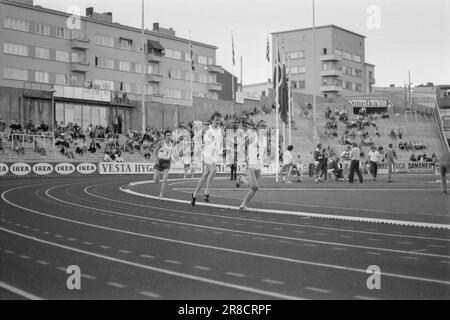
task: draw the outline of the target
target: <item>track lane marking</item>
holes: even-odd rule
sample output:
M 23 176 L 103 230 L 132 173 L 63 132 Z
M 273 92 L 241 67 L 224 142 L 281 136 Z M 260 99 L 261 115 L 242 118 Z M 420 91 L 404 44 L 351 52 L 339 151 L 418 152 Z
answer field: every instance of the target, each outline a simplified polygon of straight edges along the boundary
M 30 300 L 45 300 L 35 295 L 22 290 L 16 287 L 10 285 L 2 281 L 0 281 L 0 288 L 2 288 L 15 294 Z

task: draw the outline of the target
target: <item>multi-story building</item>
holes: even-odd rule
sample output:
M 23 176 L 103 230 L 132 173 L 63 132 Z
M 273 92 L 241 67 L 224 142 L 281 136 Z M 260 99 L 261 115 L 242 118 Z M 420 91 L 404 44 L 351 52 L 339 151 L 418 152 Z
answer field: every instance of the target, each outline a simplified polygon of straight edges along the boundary
M 313 45 L 313 28 L 292 30 L 272 33 L 272 62 L 276 61 L 278 45 L 281 59 L 284 59 L 290 78 L 293 82 L 293 90 L 300 93 L 311 95 L 315 91 L 316 95 L 326 98 L 334 98 L 340 96 L 348 96 L 365 95 L 373 93 L 372 87 L 375 82 L 374 73 L 374 65 L 365 62 L 365 36 L 344 29 L 334 25 L 315 27 L 315 51 Z
M 112 22 L 112 13 L 96 13 L 93 8 L 86 8 L 86 16 L 72 16 L 68 13 L 32 5 L 34 0 L 0 0 L 0 88 L 4 93 L 0 100 L 0 111 L 6 121 L 16 118 L 23 122 L 34 116 L 36 121 L 76 123 L 86 126 L 91 123 L 107 125 L 118 114 L 122 114 L 126 122 L 126 128 L 141 128 L 141 92 L 145 93 L 147 125 L 172 125 L 164 122 L 164 112 L 167 118 L 179 118 L 193 113 L 193 96 L 216 99 L 223 86 L 215 80 L 218 73 L 223 72 L 221 67 L 216 65 L 216 46 L 177 37 L 174 29 L 161 28 L 158 23 L 153 23 L 153 30 L 145 30 L 144 44 L 141 40 L 141 29 Z M 191 43 L 194 56 L 194 72 L 191 66 Z M 145 77 L 141 76 L 144 68 Z M 36 108 L 40 110 L 29 111 Z

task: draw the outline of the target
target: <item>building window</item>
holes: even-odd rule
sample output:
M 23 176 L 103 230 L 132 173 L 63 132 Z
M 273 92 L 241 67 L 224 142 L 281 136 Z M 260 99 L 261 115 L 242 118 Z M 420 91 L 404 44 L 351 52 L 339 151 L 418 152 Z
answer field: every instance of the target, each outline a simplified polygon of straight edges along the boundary
M 119 70 L 122 71 L 130 72 L 131 70 L 131 63 L 126 61 L 119 61 Z
M 127 93 L 131 93 L 132 92 L 131 89 L 131 83 L 125 82 L 120 82 L 119 85 L 119 90 Z
M 150 95 L 158 94 L 158 84 L 151 84 L 147 86 L 147 94 Z
M 29 22 L 25 20 L 7 17 L 4 21 L 4 28 L 9 29 L 11 29 L 21 31 L 29 32 Z
M 126 50 L 130 50 L 131 52 L 133 44 L 133 40 L 129 39 L 121 38 L 119 40 L 119 48 Z
M 182 59 L 182 55 L 181 51 L 170 49 L 165 49 L 165 57 L 175 59 L 180 60 Z
M 362 85 L 357 83 L 355 83 L 355 85 L 354 90 L 360 92 L 362 92 Z
M 327 53 L 327 48 L 323 48 L 323 54 L 326 55 Z
M 298 74 L 305 73 L 306 71 L 306 67 L 304 66 L 292 66 L 294 67 L 290 67 L 290 73 L 293 74 Z
M 352 60 L 352 54 L 345 51 L 342 51 L 343 55 L 343 58 L 348 60 Z
M 158 74 L 158 65 L 153 63 L 150 63 L 148 66 L 148 74 Z
M 361 56 L 354 54 L 353 53 L 352 59 L 353 57 L 353 61 L 360 63 L 361 63 L 362 59 L 361 60 Z
M 209 59 L 205 56 L 198 55 L 198 62 L 199 64 L 203 64 L 206 65 L 208 60 L 206 59 Z
M 135 73 L 137 73 L 141 74 L 142 72 L 142 64 L 135 64 Z
M 208 65 L 212 65 L 213 63 L 213 58 L 212 57 L 208 57 Z
M 352 90 L 353 85 L 352 82 L 346 81 L 345 82 L 345 89 Z
M 40 23 L 36 23 L 35 28 L 35 33 L 48 36 L 50 35 L 50 26 L 46 24 Z
M 356 69 L 354 69 L 355 75 L 356 77 L 361 78 L 362 78 L 362 70 Z
M 112 59 L 101 57 L 95 57 L 95 64 L 97 67 L 109 69 L 114 69 L 114 59 Z
M 9 43 L 5 42 L 4 44 L 4 48 L 3 52 L 6 54 L 18 55 L 23 56 L 28 56 L 29 52 L 28 51 L 28 46 L 24 45 Z
M 168 73 L 168 77 L 170 78 L 182 80 L 183 79 L 182 76 L 182 71 L 180 70 L 173 69 L 169 69 Z
M 108 80 L 98 79 L 94 79 L 93 84 L 96 87 L 102 90 L 105 90 L 114 91 L 114 81 Z
M 70 37 L 70 30 L 67 29 L 63 27 L 57 27 L 56 34 L 57 37 L 66 39 Z
M 114 47 L 114 38 L 112 37 L 110 37 L 96 34 L 94 38 L 94 43 L 97 45 L 105 46 L 110 47 Z
M 50 50 L 45 48 L 36 47 L 35 50 L 35 57 L 41 59 L 46 59 L 46 60 L 50 59 Z
M 203 83 L 208 83 L 208 79 L 206 75 L 204 74 L 198 74 L 197 77 L 197 81 Z
M 11 68 L 5 67 L 3 71 L 3 77 L 4 79 L 17 80 L 28 81 L 28 70 L 13 68 Z
M 64 51 L 56 50 L 56 61 L 65 62 L 70 62 L 70 53 L 66 51 Z
M 49 74 L 48 72 L 36 71 L 35 72 L 35 82 L 48 83 L 49 83 Z
M 299 51 L 297 51 L 289 52 L 287 54 L 287 58 L 290 59 L 300 59 L 305 58 L 305 51 L 303 50 Z
M 168 87 L 166 96 L 170 98 L 181 99 L 182 97 L 182 91 L 179 89 L 169 88 Z

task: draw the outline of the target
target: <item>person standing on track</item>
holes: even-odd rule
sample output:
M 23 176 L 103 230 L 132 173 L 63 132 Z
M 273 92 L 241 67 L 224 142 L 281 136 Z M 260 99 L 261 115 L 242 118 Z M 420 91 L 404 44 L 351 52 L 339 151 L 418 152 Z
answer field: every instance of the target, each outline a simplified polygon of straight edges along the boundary
M 293 154 L 292 156 L 293 145 L 289 145 L 283 155 L 283 166 L 281 170 L 281 180 L 283 180 L 283 172 L 286 171 L 286 175 L 285 180 L 284 178 L 285 183 L 289 184 L 293 183 L 290 180 L 291 173 L 293 166 Z
M 250 185 L 250 190 L 245 197 L 239 208 L 243 212 L 249 211 L 247 205 L 251 200 L 254 196 L 259 188 L 259 186 L 261 179 L 261 172 L 263 164 L 263 155 L 265 154 L 265 150 L 267 146 L 267 141 L 265 136 L 258 137 L 258 130 L 263 128 L 263 125 L 259 124 L 257 126 L 251 129 L 248 135 L 248 140 L 247 153 L 246 158 L 247 176 L 245 177 L 240 176 L 237 185 L 238 188 L 242 182 Z
M 351 160 L 349 178 L 349 183 L 353 183 L 354 174 L 355 170 L 357 174 L 359 179 L 360 183 L 363 183 L 363 178 L 360 169 L 360 163 L 361 151 L 355 142 L 354 144 L 353 142 L 353 147 L 351 151 Z
M 163 179 L 160 190 L 159 201 L 161 201 L 167 186 L 167 181 L 169 174 L 169 172 L 173 150 L 172 133 L 170 130 L 166 130 L 164 134 L 164 139 L 159 142 L 156 147 L 154 153 L 157 162 L 154 169 L 154 178 L 155 184 L 159 184 L 161 176 L 162 174 Z
M 368 154 L 370 163 L 370 172 L 373 178 L 373 181 L 376 181 L 378 168 L 378 163 L 380 158 L 380 154 L 376 149 L 374 145 L 371 146 L 371 152 L 370 150 Z
M 439 161 L 441 180 L 441 185 L 443 194 L 446 195 L 447 193 L 446 174 L 450 169 L 450 152 L 446 152 L 440 157 Z
M 216 164 L 218 161 L 220 156 L 223 156 L 223 135 L 220 126 L 222 119 L 220 112 L 215 111 L 213 114 L 211 119 L 212 123 L 206 131 L 204 135 L 204 143 L 202 155 L 203 157 L 203 172 L 195 190 L 192 194 L 191 205 L 195 207 L 196 198 L 202 186 L 206 183 L 204 194 L 204 201 L 209 203 L 210 199 L 209 189 L 216 172 Z
M 394 166 L 394 162 L 397 158 L 395 151 L 393 149 L 393 144 L 389 144 L 389 146 L 386 151 L 385 156 L 388 169 L 388 183 L 392 182 L 391 178 Z

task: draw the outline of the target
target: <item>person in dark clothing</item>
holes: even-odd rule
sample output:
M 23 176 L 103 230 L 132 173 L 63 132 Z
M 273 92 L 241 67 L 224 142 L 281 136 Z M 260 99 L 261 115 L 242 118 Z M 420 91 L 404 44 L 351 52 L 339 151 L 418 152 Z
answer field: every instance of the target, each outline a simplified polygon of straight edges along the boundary
M 118 119 L 118 134 L 122 134 L 122 128 L 123 120 L 121 114 L 119 114 Z
M 361 151 L 358 147 L 356 143 L 353 143 L 353 148 L 351 151 L 351 160 L 349 178 L 349 183 L 353 183 L 354 176 L 355 170 L 357 174 L 360 182 L 361 183 L 363 183 L 363 178 L 359 166 L 360 168 L 360 163 Z

